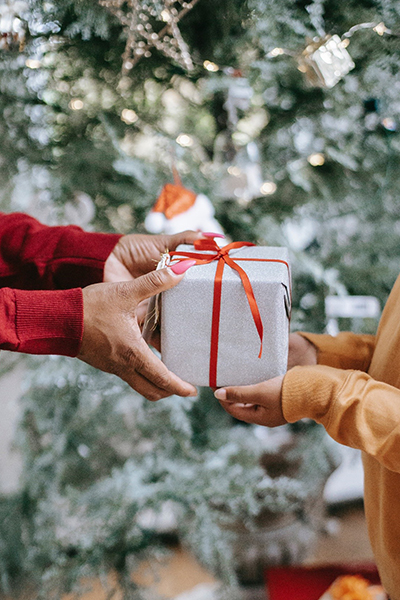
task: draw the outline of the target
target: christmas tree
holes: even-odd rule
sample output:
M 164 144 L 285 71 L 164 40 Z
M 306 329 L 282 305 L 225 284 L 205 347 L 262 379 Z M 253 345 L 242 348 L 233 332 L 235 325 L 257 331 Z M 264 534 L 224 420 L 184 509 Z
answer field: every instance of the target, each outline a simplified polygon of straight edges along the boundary
M 0 6 L 0 28 L 2 32 L 0 99 L 2 144 L 0 165 L 2 210 L 26 210 L 49 224 L 74 222 L 88 229 L 119 232 L 144 231 L 144 220 L 175 165 L 186 187 L 210 196 L 218 219 L 231 239 L 290 247 L 293 259 L 293 328 L 321 332 L 326 325 L 323 300 L 329 293 L 374 294 L 383 304 L 398 272 L 400 223 L 395 172 L 400 150 L 397 133 L 400 8 L 391 0 L 340 1 L 200 0 L 187 3 L 163 0 L 17 1 Z M 168 509 L 173 518 L 168 527 L 222 580 L 231 599 L 241 574 L 234 544 L 238 522 L 256 531 L 262 515 L 297 514 L 306 519 L 306 507 L 330 471 L 332 458 L 327 438 L 321 428 L 306 424 L 266 437 L 258 429 L 233 423 L 205 389 L 196 400 L 171 398 L 153 406 L 116 379 L 69 359 L 30 359 L 21 441 L 25 462 L 21 495 L 5 499 L 0 565 L 2 591 L 8 593 L 24 574 L 44 598 L 57 597 L 80 582 L 86 574 L 116 572 L 125 598 L 143 598 L 147 595 L 129 576 L 141 560 L 165 551 L 165 529 L 158 516 Z M 273 471 L 276 444 L 289 435 L 285 460 L 299 468 L 289 475 Z

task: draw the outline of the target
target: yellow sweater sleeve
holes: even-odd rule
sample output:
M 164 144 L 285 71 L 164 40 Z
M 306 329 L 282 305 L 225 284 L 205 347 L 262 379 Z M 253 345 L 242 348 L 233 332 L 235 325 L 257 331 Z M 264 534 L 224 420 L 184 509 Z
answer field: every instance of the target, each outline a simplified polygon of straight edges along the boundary
M 387 468 L 400 473 L 400 390 L 392 386 L 375 380 L 362 371 L 345 370 L 319 365 L 313 366 L 295 367 L 288 371 L 284 378 L 282 392 L 282 407 L 284 416 L 288 422 L 294 422 L 303 418 L 310 418 L 323 425 L 330 436 L 338 442 L 361 450 L 374 457 Z
M 343 369 L 351 369 L 367 371 L 371 361 L 375 346 L 375 335 L 357 334 L 350 332 L 344 332 L 340 333 L 336 336 L 331 336 L 327 334 L 315 334 L 300 332 L 298 333 L 312 343 L 317 349 L 317 363 Z

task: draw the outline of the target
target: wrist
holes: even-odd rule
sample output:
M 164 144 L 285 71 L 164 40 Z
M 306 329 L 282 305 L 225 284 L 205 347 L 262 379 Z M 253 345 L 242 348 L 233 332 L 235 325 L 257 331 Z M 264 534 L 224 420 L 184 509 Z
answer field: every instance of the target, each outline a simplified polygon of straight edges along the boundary
M 308 365 L 311 366 L 317 364 L 317 355 L 318 351 L 315 345 L 300 333 L 294 333 L 289 336 L 289 346 L 288 369 L 299 365 L 304 366 Z
M 121 247 L 120 241 L 119 240 L 105 261 L 104 265 L 103 274 L 103 282 L 108 282 L 129 281 L 133 279 L 132 275 L 126 266 L 120 251 Z
M 304 354 L 305 362 L 304 364 L 312 366 L 317 364 L 318 360 L 318 349 L 310 340 L 299 334 L 299 335 L 304 343 Z

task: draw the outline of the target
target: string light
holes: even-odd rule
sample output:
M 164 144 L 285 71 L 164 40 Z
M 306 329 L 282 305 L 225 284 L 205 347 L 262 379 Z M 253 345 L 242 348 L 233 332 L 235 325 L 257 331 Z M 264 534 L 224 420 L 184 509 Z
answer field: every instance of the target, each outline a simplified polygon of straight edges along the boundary
M 386 34 L 390 34 L 392 33 L 391 30 L 388 29 L 382 21 L 381 23 L 377 24 L 373 29 L 378 35 L 383 36 L 386 32 Z
M 396 121 L 392 118 L 391 117 L 387 117 L 382 120 L 382 126 L 388 131 L 396 131 L 397 129 L 397 125 Z
M 277 189 L 277 185 L 273 182 L 271 181 L 267 181 L 262 184 L 262 185 L 260 189 L 261 194 L 264 195 L 271 195 L 275 193 Z
M 309 163 L 313 166 L 322 166 L 325 162 L 325 158 L 323 154 L 321 153 L 314 153 L 310 155 L 309 155 L 307 159 Z
M 69 103 L 69 107 L 73 110 L 79 110 L 83 109 L 84 105 L 83 101 L 80 99 L 74 98 L 76 99 L 71 99 L 71 101 Z
M 39 60 L 31 59 L 27 59 L 25 62 L 26 67 L 30 68 L 31 69 L 37 69 L 41 67 L 41 63 Z
M 161 17 L 164 22 L 169 22 L 171 19 L 172 18 L 170 12 L 167 10 L 165 9 L 161 11 Z
M 135 123 L 138 119 L 139 118 L 137 114 L 134 110 L 130 109 L 123 109 L 121 113 L 121 120 L 123 121 L 127 124 L 131 124 Z
M 193 145 L 193 138 L 190 136 L 186 134 L 181 134 L 176 138 L 176 142 L 183 147 L 189 147 Z
M 286 53 L 284 49 L 279 47 L 276 47 L 267 54 L 268 57 L 276 57 Z
M 219 66 L 215 63 L 208 60 L 205 60 L 203 63 L 204 68 L 209 71 L 211 72 L 215 72 L 219 71 Z
M 241 169 L 239 167 L 235 166 L 232 165 L 227 168 L 228 173 L 233 176 L 235 177 L 239 177 L 242 173 Z
M 378 23 L 372 22 L 365 22 L 356 25 L 350 28 L 342 37 L 349 38 L 356 32 L 363 29 L 371 29 L 377 33 L 381 36 L 385 34 L 394 35 L 394 33 L 389 29 L 386 26 L 383 22 Z

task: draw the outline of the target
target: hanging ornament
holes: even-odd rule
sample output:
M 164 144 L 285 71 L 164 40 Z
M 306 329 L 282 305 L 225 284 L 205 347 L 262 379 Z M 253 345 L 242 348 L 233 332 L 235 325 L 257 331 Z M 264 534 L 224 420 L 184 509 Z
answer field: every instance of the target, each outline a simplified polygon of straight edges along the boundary
M 235 198 L 239 204 L 245 206 L 255 198 L 265 195 L 273 194 L 276 190 L 276 184 L 271 181 L 265 181 L 263 177 L 260 154 L 256 139 L 259 133 L 257 130 L 252 132 L 247 123 L 245 129 L 241 128 L 240 120 L 251 108 L 251 100 L 255 92 L 240 70 L 232 68 L 225 68 L 224 72 L 229 76 L 226 99 L 223 105 L 227 115 L 226 128 L 217 135 L 214 146 L 214 162 L 226 168 L 225 174 L 220 181 L 219 194 L 221 198 L 228 199 Z
M 152 49 L 156 49 L 188 70 L 193 70 L 193 64 L 188 47 L 182 36 L 178 26 L 179 21 L 195 6 L 199 0 L 192 0 L 188 2 L 181 0 L 160 0 L 156 2 L 149 0 L 146 4 L 141 0 L 99 0 L 100 4 L 108 9 L 112 14 L 116 16 L 125 29 L 127 36 L 126 48 L 122 57 L 123 64 L 122 68 L 123 74 L 127 74 L 142 58 L 151 56 Z
M 387 28 L 383 22 L 368 22 L 355 25 L 340 37 L 336 35 L 325 34 L 320 26 L 317 26 L 318 36 L 308 43 L 306 47 L 300 54 L 277 46 L 267 53 L 267 58 L 276 58 L 283 55 L 289 55 L 297 61 L 299 70 L 305 73 L 307 80 L 313 87 L 332 88 L 350 71 L 355 67 L 355 65 L 350 55 L 346 49 L 350 42 L 349 38 L 358 31 L 367 29 L 372 30 L 380 36 L 387 35 L 400 37 L 400 35 Z
M 173 234 L 187 229 L 213 232 L 224 234 L 220 225 L 214 217 L 214 208 L 209 198 L 203 194 L 197 194 L 183 186 L 175 168 L 174 170 L 174 183 L 169 183 L 164 186 L 155 204 L 147 216 L 144 223 L 146 229 L 151 233 L 157 234 L 160 233 Z
M 332 88 L 351 70 L 356 66 L 346 48 L 348 44 L 348 39 L 343 40 L 337 35 L 328 35 L 321 38 L 315 38 L 304 50 L 298 59 L 300 70 L 305 73 L 307 79 L 312 86 L 317 87 Z
M 240 70 L 231 68 L 224 71 L 231 77 L 228 89 L 227 98 L 224 104 L 224 108 L 227 112 L 228 117 L 228 121 L 230 128 L 234 129 L 239 121 L 238 110 L 247 111 L 250 107 L 250 103 L 254 92 L 248 81 L 248 79 L 243 76 Z
M 262 175 L 262 170 L 259 150 L 256 141 L 251 141 L 237 151 L 234 160 L 227 168 L 226 176 L 221 180 L 221 197 L 228 199 L 234 197 L 242 205 L 247 205 L 250 201 L 263 195 L 270 195 L 276 191 L 276 185 L 272 182 L 265 182 Z
M 9 0 L 8 2 L 0 2 L 0 50 L 15 50 L 22 51 L 25 45 L 26 31 L 24 23 L 19 16 L 29 8 L 26 2 L 22 0 L 16 1 Z

